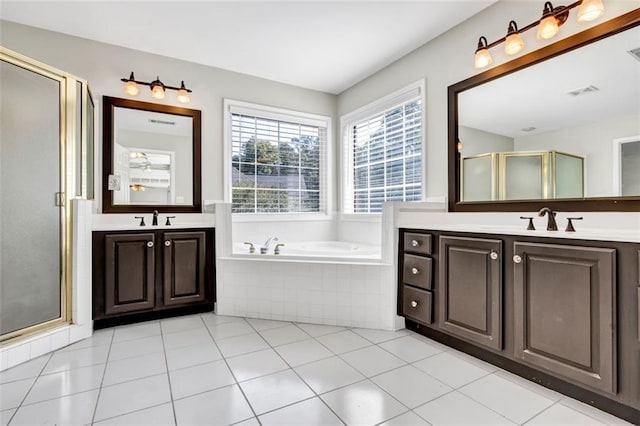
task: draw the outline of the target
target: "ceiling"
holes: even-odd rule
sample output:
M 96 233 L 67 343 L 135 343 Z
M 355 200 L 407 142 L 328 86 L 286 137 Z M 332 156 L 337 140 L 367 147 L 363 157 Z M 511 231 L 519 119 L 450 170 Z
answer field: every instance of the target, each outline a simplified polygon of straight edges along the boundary
M 2 0 L 0 11 L 1 19 L 229 70 L 334 94 L 339 93 L 477 13 L 497 0 L 337 1 L 333 0 L 311 1 L 212 1 L 56 1 Z

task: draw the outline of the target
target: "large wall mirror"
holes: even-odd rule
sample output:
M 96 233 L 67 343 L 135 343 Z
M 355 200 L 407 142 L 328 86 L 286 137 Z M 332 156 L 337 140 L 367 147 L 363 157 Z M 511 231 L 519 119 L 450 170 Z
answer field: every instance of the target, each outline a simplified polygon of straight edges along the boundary
M 201 115 L 199 110 L 190 109 L 109 97 L 103 97 L 103 213 L 146 212 L 153 209 L 163 212 L 201 212 Z
M 628 13 L 449 87 L 449 211 L 531 211 L 546 205 L 559 210 L 574 211 L 640 211 L 640 9 Z

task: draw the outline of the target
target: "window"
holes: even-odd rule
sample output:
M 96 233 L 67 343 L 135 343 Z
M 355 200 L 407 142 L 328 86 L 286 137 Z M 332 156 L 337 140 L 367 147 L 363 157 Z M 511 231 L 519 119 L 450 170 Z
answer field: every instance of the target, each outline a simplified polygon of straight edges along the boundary
M 230 191 L 233 213 L 319 213 L 326 211 L 325 154 L 327 143 L 328 118 L 260 106 L 228 101 L 228 144 L 231 152 Z
M 342 118 L 344 129 L 345 170 L 343 206 L 343 213 L 380 213 L 384 201 L 419 201 L 422 197 L 422 143 L 423 137 L 421 84 L 417 83 Z

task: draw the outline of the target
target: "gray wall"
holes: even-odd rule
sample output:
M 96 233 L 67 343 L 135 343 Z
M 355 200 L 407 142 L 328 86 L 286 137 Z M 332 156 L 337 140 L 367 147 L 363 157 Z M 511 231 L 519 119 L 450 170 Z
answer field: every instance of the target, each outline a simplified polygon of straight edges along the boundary
M 509 137 L 492 133 L 469 127 L 459 126 L 459 139 L 463 146 L 461 153 L 462 157 L 493 152 L 514 151 L 514 139 Z
M 96 151 L 97 196 L 101 192 L 100 179 L 101 173 L 102 95 L 129 98 L 124 92 L 121 78 L 128 77 L 133 70 L 138 80 L 151 81 L 158 75 L 165 84 L 177 86 L 182 79 L 193 92 L 187 107 L 202 110 L 202 152 L 203 156 L 202 179 L 202 197 L 206 200 L 223 200 L 223 98 L 228 98 L 335 117 L 336 96 L 220 69 L 71 36 L 0 20 L 0 37 L 3 46 L 88 80 L 97 108 L 99 142 Z M 161 103 L 182 106 L 175 99 L 175 93 L 169 92 Z M 143 86 L 140 95 L 132 99 L 155 103 Z
M 345 114 L 374 100 L 420 79 L 426 79 L 425 131 L 426 145 L 425 172 L 427 197 L 445 196 L 447 192 L 447 86 L 479 73 L 473 66 L 474 53 L 479 37 L 483 35 L 491 42 L 504 36 L 508 23 L 512 19 L 523 26 L 538 18 L 542 9 L 542 1 L 500 1 L 452 29 L 342 93 L 338 99 L 338 116 Z M 606 12 L 604 16 L 588 24 L 577 24 L 574 10 L 567 21 L 561 28 L 560 35 L 549 41 L 537 41 L 534 29 L 523 35 L 525 47 L 521 53 L 508 59 L 523 55 L 575 33 L 636 8 L 637 1 L 606 1 Z M 506 59 L 501 46 L 491 49 L 494 66 L 504 63 Z

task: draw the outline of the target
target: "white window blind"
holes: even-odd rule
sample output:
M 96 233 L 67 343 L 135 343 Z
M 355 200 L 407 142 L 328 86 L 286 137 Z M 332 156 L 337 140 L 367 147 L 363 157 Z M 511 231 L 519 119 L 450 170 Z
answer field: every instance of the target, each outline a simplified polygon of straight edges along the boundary
M 386 201 L 420 201 L 422 192 L 422 99 L 418 96 L 351 123 L 346 127 L 348 176 L 344 190 L 343 209 L 345 213 L 379 213 L 382 209 L 382 203 Z
M 324 191 L 323 154 L 325 149 L 327 129 L 316 120 L 297 120 L 291 116 L 282 115 L 283 119 L 279 119 L 271 110 L 263 113 L 246 109 L 235 108 L 230 111 L 231 129 L 231 187 L 232 209 L 233 213 L 310 213 L 323 211 L 325 203 Z

